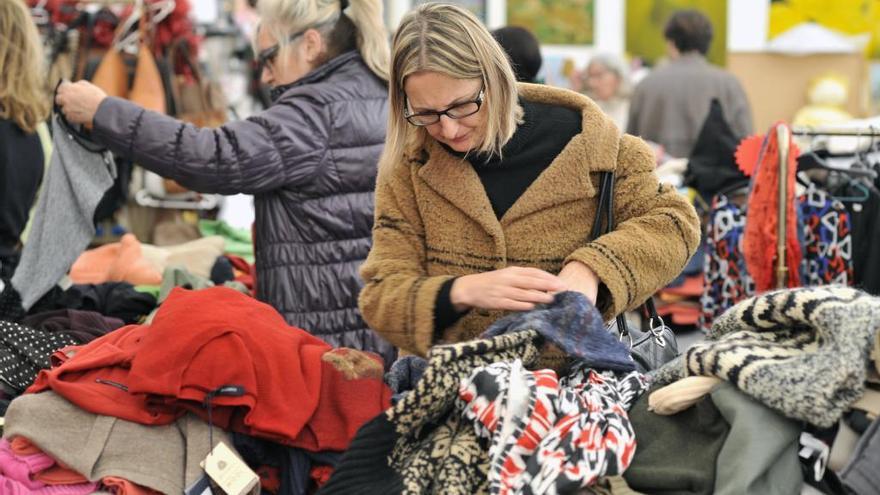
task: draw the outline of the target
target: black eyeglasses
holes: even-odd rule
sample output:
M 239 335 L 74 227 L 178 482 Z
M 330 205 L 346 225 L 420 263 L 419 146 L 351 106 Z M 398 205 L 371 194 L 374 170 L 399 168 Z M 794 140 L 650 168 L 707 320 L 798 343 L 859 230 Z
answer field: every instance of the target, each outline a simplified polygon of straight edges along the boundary
M 428 111 L 410 114 L 405 108 L 404 116 L 409 123 L 415 126 L 426 126 L 434 124 L 440 121 L 441 116 L 445 115 L 452 119 L 461 119 L 476 114 L 480 109 L 483 102 L 484 94 L 484 88 L 483 86 L 474 100 L 464 102 L 453 105 L 442 111 Z M 408 108 L 408 101 L 405 100 L 405 104 Z
M 261 51 L 257 55 L 257 60 L 261 69 L 273 63 L 277 57 L 280 50 L 280 44 L 277 43 Z M 303 35 L 310 27 L 299 32 L 293 34 L 288 37 L 288 43 L 292 42 L 297 38 Z

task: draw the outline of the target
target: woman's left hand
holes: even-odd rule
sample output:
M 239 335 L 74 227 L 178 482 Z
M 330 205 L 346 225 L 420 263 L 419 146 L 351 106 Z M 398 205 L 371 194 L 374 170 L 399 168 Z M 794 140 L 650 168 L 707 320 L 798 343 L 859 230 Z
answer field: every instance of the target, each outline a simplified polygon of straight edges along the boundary
M 57 92 L 56 101 L 68 121 L 74 124 L 91 125 L 100 104 L 107 96 L 103 90 L 91 83 L 86 81 L 80 81 L 73 83 L 64 81 L 59 87 Z
M 599 283 L 599 279 L 595 272 L 588 266 L 578 261 L 571 261 L 565 265 L 557 276 L 568 286 L 569 290 L 580 292 L 586 296 L 589 301 L 595 305 L 597 297 Z

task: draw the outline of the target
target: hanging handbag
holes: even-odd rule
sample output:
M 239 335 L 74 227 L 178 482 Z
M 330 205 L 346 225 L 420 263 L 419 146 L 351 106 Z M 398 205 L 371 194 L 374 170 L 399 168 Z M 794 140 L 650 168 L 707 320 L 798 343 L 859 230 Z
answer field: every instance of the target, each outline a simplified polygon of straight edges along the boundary
M 621 341 L 629 343 L 632 357 L 639 371 L 647 372 L 658 368 L 678 355 L 677 343 L 673 332 L 658 314 L 652 298 L 650 296 L 640 309 L 646 312 L 648 317 L 648 331 L 642 331 L 630 328 L 624 315 L 618 315 L 608 326 L 609 331 L 618 334 Z M 613 202 L 614 198 L 614 174 L 610 172 L 601 172 L 600 177 L 600 186 L 599 201 L 590 239 L 593 240 L 614 230 Z
M 174 115 L 182 121 L 191 123 L 198 127 L 218 127 L 227 122 L 227 103 L 222 90 L 217 83 L 209 80 L 203 76 L 197 61 L 190 52 L 188 43 L 184 38 L 172 44 L 169 50 L 167 58 L 168 64 L 173 70 L 179 60 L 189 69 L 191 77 L 183 75 L 173 76 L 173 81 L 171 85 L 171 92 L 174 104 Z

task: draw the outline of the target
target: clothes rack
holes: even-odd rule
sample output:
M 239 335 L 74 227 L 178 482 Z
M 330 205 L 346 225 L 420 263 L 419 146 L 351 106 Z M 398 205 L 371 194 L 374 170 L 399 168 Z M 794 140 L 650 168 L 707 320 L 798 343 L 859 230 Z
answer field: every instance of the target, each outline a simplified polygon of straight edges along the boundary
M 880 127 L 876 126 L 866 128 L 840 129 L 826 129 L 807 127 L 794 127 L 791 131 L 793 135 L 800 136 L 808 136 L 812 137 L 823 136 L 865 137 L 869 137 L 880 138 Z
M 790 149 L 790 131 L 788 125 L 779 125 L 777 128 L 779 163 L 778 200 L 777 245 L 777 259 L 776 278 L 777 288 L 785 288 L 787 280 L 786 251 L 786 223 L 787 203 L 788 161 Z

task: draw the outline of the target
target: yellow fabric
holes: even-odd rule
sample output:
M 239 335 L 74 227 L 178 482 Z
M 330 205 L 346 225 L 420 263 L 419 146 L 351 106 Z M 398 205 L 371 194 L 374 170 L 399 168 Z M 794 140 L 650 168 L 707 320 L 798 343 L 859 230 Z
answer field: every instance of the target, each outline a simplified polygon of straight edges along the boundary
M 377 181 L 373 247 L 360 272 L 366 284 L 360 295 L 359 307 L 368 325 L 399 348 L 422 355 L 433 345 L 434 304 L 441 287 L 449 278 L 512 266 L 536 267 L 557 274 L 568 261 L 577 260 L 589 265 L 608 289 L 598 303 L 607 319 L 633 308 L 678 275 L 700 242 L 699 221 L 693 207 L 670 186 L 660 185 L 654 171 L 654 156 L 649 146 L 637 138 L 620 134 L 613 122 L 588 98 L 573 92 L 545 86 L 524 84 L 518 86 L 524 100 L 575 108 L 583 114 L 582 133 L 574 137 L 553 162 L 498 221 L 478 176 L 469 163 L 453 156 L 430 138 L 422 149 L 380 168 Z M 587 242 L 597 205 L 598 171 L 615 171 L 615 231 L 592 242 Z M 504 312 L 472 310 L 445 332 L 442 342 L 458 342 L 476 337 Z
M 48 174 L 49 166 L 53 149 L 52 138 L 47 124 L 44 122 L 38 125 L 36 130 L 40 140 L 44 158 L 44 167 L 43 182 Z M 20 236 L 21 243 L 25 244 L 31 230 L 35 210 L 38 198 L 43 188 L 43 184 L 41 183 L 34 201 L 34 204 L 30 211 L 27 223 Z

